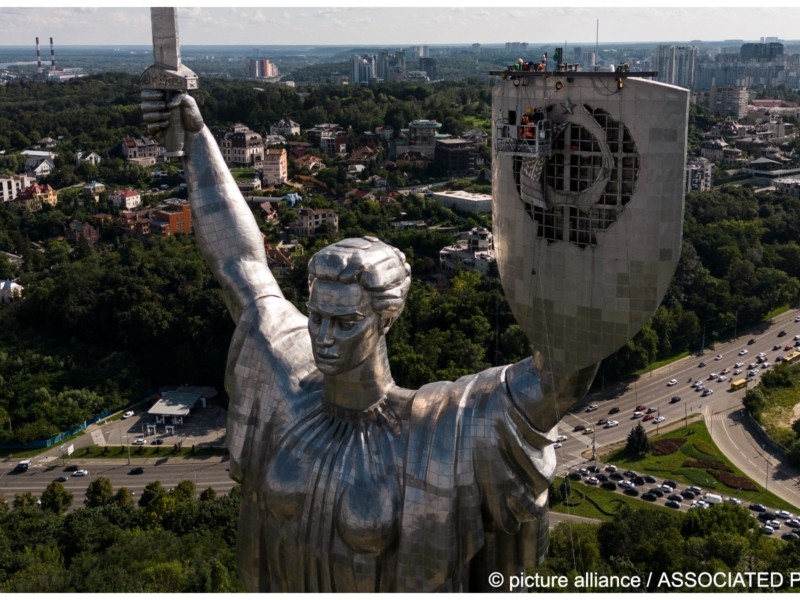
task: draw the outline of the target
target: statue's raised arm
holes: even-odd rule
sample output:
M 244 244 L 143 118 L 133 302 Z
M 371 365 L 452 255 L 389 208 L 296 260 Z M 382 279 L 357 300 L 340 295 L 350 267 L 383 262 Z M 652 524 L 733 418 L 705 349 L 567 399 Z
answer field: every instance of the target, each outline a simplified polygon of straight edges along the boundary
M 227 306 L 234 320 L 237 322 L 245 307 L 256 298 L 268 295 L 283 296 L 268 268 L 262 235 L 252 214 L 234 180 L 211 133 L 205 124 L 194 99 L 187 94 L 178 94 L 167 102 L 161 90 L 143 89 L 142 94 L 142 108 L 149 132 L 157 139 L 165 139 L 171 127 L 170 112 L 179 110 L 184 136 L 184 168 L 192 214 L 193 227 L 204 256 L 222 286 Z

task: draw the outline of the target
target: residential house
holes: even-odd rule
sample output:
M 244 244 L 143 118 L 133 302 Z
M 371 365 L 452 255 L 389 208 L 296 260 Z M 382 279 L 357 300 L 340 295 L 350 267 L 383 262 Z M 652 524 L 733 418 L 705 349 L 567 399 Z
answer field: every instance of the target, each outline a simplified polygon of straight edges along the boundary
M 42 177 L 49 175 L 55 166 L 54 160 L 57 154 L 48 150 L 24 150 L 20 153 L 26 157 L 24 169 L 26 173 L 31 176 Z M 47 161 L 47 166 L 40 168 L 40 166 Z
M 351 163 L 361 163 L 372 162 L 376 160 L 379 154 L 379 150 L 373 146 L 365 145 L 353 150 L 348 157 L 348 161 Z
M 159 235 L 165 237 L 179 233 L 191 233 L 192 229 L 191 220 L 191 210 L 187 200 L 179 199 L 169 199 L 157 207 L 134 211 L 123 211 L 117 222 L 118 227 L 129 234 L 144 237 L 152 235 Z
M 286 117 L 271 125 L 270 124 L 269 133 L 273 135 L 279 135 L 287 137 L 298 136 L 301 134 L 301 128 L 299 124 Z
M 82 190 L 82 194 L 85 199 L 90 200 L 96 203 L 100 201 L 100 195 L 106 191 L 106 186 L 102 183 L 95 181 L 91 181 L 90 183 L 83 186 Z
M 302 157 L 306 155 L 309 149 L 313 147 L 313 144 L 309 142 L 304 142 L 290 141 L 286 143 L 288 152 L 290 158 L 295 160 Z
M 21 174 L 22 175 L 0 176 L 0 201 L 7 202 L 15 200 L 19 192 L 35 183 L 35 179 L 29 175 Z
M 291 273 L 293 262 L 291 255 L 278 248 L 273 248 L 267 245 L 266 250 L 267 263 L 270 270 L 276 277 L 288 277 Z
M 312 171 L 323 168 L 325 166 L 323 161 L 318 157 L 308 154 L 307 154 L 295 160 L 295 167 L 300 170 Z
M 23 296 L 24 287 L 13 281 L 9 280 L 0 280 L 0 303 L 4 304 L 9 303 Z
M 310 236 L 315 234 L 319 228 L 326 226 L 332 226 L 334 232 L 338 232 L 338 215 L 335 210 L 327 208 L 319 209 L 303 208 L 298 211 L 298 217 L 293 225 L 293 229 L 298 235 L 305 236 Z
M 101 157 L 95 152 L 89 152 L 79 151 L 75 153 L 75 161 L 76 165 L 80 165 L 81 162 L 85 162 L 93 165 L 94 166 L 99 166 L 102 161 Z
M 694 191 L 710 191 L 712 186 L 712 172 L 713 164 L 710 160 L 703 158 L 688 158 L 686 166 L 685 184 L 686 188 L 684 192 L 688 193 Z
M 141 192 L 131 189 L 116 189 L 109 195 L 108 199 L 112 206 L 126 210 L 131 210 L 142 205 L 142 197 Z
M 65 228 L 65 237 L 69 242 L 78 243 L 82 237 L 89 245 L 94 245 L 99 241 L 100 237 L 99 230 L 88 223 L 83 222 L 77 219 L 74 219 L 69 222 Z
M 122 155 L 127 161 L 134 162 L 139 162 L 145 164 L 153 164 L 162 158 L 165 152 L 165 148 L 158 143 L 152 136 L 144 136 L 140 138 L 126 137 L 122 142 L 121 147 Z
M 243 124 L 237 123 L 233 127 L 215 132 L 214 135 L 224 160 L 228 166 L 261 168 L 265 149 L 263 137 Z
M 41 184 L 35 183 L 19 192 L 15 200 L 23 208 L 29 212 L 35 212 L 41 209 L 44 204 L 51 206 L 55 206 L 58 201 L 58 191 L 48 184 Z
M 792 196 L 796 198 L 800 198 L 800 179 L 796 178 L 780 178 L 775 180 L 774 184 L 778 192 L 784 194 Z
M 265 153 L 262 168 L 262 183 L 265 185 L 280 186 L 288 180 L 288 163 L 287 152 L 285 148 L 276 149 L 268 148 Z
M 458 240 L 455 244 L 445 247 L 440 252 L 440 267 L 448 275 L 454 274 L 459 270 L 475 270 L 486 276 L 496 260 L 493 244 L 492 232 L 483 227 L 478 227 L 471 230 L 466 239 Z

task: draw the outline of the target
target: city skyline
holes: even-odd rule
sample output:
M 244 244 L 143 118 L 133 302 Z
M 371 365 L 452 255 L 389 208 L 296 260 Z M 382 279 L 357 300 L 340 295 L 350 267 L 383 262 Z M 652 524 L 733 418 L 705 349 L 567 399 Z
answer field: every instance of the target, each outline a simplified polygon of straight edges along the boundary
M 533 44 L 645 43 L 707 41 L 734 41 L 757 42 L 764 38 L 777 38 L 783 41 L 800 40 L 795 24 L 800 22 L 800 8 L 772 3 L 757 9 L 720 6 L 702 7 L 673 5 L 613 7 L 561 5 L 557 8 L 509 3 L 502 8 L 480 7 L 458 7 L 454 5 L 375 8 L 352 2 L 345 6 L 321 3 L 288 7 L 248 6 L 245 2 L 229 8 L 175 4 L 179 9 L 179 28 L 181 43 L 185 45 L 381 45 L 502 44 L 508 42 L 525 42 Z M 45 40 L 52 37 L 57 46 L 86 45 L 149 45 L 151 38 L 149 5 L 114 8 L 98 3 L 79 7 L 47 6 L 10 6 L 0 2 L 0 21 L 6 24 L 0 46 L 33 46 L 35 36 Z

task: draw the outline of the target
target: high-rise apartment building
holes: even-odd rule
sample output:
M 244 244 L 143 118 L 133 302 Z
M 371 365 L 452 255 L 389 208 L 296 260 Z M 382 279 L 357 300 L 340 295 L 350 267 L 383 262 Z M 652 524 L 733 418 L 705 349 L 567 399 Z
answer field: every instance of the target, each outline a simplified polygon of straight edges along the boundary
M 714 86 L 711 90 L 709 97 L 709 107 L 715 115 L 724 116 L 733 116 L 740 119 L 747 115 L 748 93 L 748 88 L 743 86 Z
M 655 49 L 654 66 L 658 73 L 658 81 L 676 85 L 687 88 L 693 87 L 698 53 L 696 46 L 689 46 L 660 45 Z

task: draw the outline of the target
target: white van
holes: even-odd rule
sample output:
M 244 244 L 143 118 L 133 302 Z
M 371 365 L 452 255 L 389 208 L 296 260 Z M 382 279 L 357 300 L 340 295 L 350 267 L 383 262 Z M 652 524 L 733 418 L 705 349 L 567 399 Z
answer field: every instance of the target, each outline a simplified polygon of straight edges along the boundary
M 721 503 L 723 500 L 721 496 L 717 494 L 710 493 L 706 493 L 702 496 L 704 501 L 711 505 L 715 505 Z

